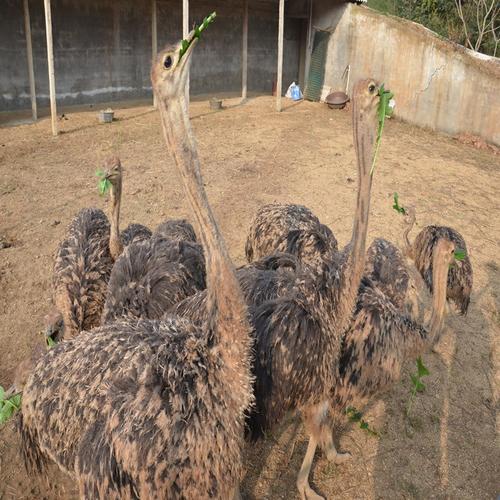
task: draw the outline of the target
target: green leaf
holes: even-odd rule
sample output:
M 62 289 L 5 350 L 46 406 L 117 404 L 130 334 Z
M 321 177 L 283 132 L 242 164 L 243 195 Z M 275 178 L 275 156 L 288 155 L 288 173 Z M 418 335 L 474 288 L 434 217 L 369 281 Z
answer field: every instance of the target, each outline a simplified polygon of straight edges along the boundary
M 395 192 L 393 197 L 394 203 L 392 207 L 395 210 L 399 213 L 404 215 L 406 214 L 406 210 L 401 206 L 399 205 L 398 194 L 399 193 Z
M 466 250 L 465 249 L 457 248 L 454 253 L 454 256 L 455 260 L 459 261 L 463 261 L 465 258 L 467 254 Z
M 101 178 L 105 177 L 106 173 L 101 169 L 97 169 L 95 173 L 96 176 L 100 178 Z
M 430 374 L 430 373 L 426 366 L 425 366 L 421 357 L 418 357 L 416 361 L 419 379 L 420 378 L 423 376 L 426 376 Z
M 367 422 L 363 420 L 362 420 L 359 427 L 364 430 L 370 429 L 369 428 L 369 426 Z
M 21 401 L 21 394 L 17 394 L 13 396 L 12 396 L 9 401 L 17 408 L 15 409 L 20 409 Z
M 423 392 L 425 389 L 425 384 L 420 380 L 419 379 L 416 386 L 416 390 L 419 392 Z
M 46 342 L 47 346 L 49 349 L 57 345 L 57 342 L 52 339 L 51 337 L 47 336 L 46 338 Z
M 182 58 L 191 44 L 194 39 L 197 38 L 199 39 L 201 37 L 201 33 L 213 22 L 216 16 L 216 12 L 212 12 L 209 16 L 205 17 L 203 21 L 200 26 L 195 26 L 193 39 L 190 41 L 183 39 L 181 43 L 181 48 L 179 58 Z
M 101 196 L 107 193 L 109 190 L 111 186 L 111 182 L 107 179 L 105 178 L 101 180 L 100 180 L 98 184 L 99 193 Z
M 0 387 L 0 404 L 3 401 L 5 392 L 4 388 L 1 385 Z
M 414 388 L 418 388 L 417 387 L 420 381 L 419 380 L 418 376 L 416 374 L 412 374 L 410 375 L 412 383 Z
M 386 117 L 392 115 L 392 109 L 390 109 L 389 102 L 394 96 L 392 92 L 385 90 L 383 83 L 379 89 L 378 96 L 379 94 L 379 102 L 377 111 L 378 119 L 378 127 L 375 148 L 370 175 L 373 175 L 380 145 L 381 141 L 382 134 Z

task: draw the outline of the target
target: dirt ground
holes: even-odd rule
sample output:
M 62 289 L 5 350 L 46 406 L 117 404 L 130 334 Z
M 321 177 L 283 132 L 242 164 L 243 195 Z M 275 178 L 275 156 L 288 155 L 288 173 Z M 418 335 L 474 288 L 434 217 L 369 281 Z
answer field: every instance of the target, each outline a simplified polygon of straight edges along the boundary
M 351 462 L 334 467 L 318 452 L 312 476 L 314 488 L 329 498 L 369 499 L 388 498 L 447 498 L 494 499 L 500 492 L 499 400 L 500 380 L 500 265 L 498 257 L 500 226 L 500 157 L 391 119 L 386 127 L 373 187 L 369 239 L 381 236 L 400 243 L 402 222 L 392 208 L 392 192 L 398 191 L 401 202 L 417 206 L 419 227 L 433 223 L 455 226 L 466 238 L 474 269 L 474 290 L 468 317 L 449 314 L 440 354 L 430 353 L 423 358 L 431 371 L 425 392 L 418 396 L 410 420 L 405 413 L 410 387 L 408 365 L 401 382 L 372 407 L 364 418 L 382 434 L 378 439 L 351 425 L 340 437 L 340 449 L 352 452 Z M 50 122 L 46 118 L 35 124 L 0 129 L 0 238 L 11 247 L 0 249 L 0 385 L 9 386 L 16 366 L 40 340 L 43 318 L 51 303 L 52 255 L 71 218 L 82 206 L 106 207 L 106 200 L 98 196 L 94 172 L 108 154 L 118 153 L 126 170 L 122 209 L 123 226 L 135 220 L 153 227 L 168 217 L 191 217 L 176 171 L 161 138 L 158 114 L 149 106 L 116 110 L 117 121 L 110 125 L 97 125 L 96 112 L 66 113 L 67 119 L 58 122 L 63 133 L 57 138 L 50 136 Z M 287 104 L 283 113 L 277 114 L 271 97 L 259 97 L 242 106 L 232 98 L 221 112 L 210 111 L 207 102 L 192 102 L 191 113 L 202 162 L 204 178 L 210 200 L 236 264 L 243 263 L 246 230 L 253 214 L 261 204 L 276 201 L 304 203 L 331 227 L 342 245 L 349 239 L 355 202 L 356 174 L 350 113 L 311 103 Z M 302 430 L 294 441 L 295 420 L 291 419 L 265 441 L 247 450 L 243 497 L 250 499 L 296 499 L 295 480 L 307 443 Z M 49 487 L 25 476 L 12 421 L 0 430 L 0 498 L 71 498 L 74 493 L 71 483 L 55 470 L 48 479 Z

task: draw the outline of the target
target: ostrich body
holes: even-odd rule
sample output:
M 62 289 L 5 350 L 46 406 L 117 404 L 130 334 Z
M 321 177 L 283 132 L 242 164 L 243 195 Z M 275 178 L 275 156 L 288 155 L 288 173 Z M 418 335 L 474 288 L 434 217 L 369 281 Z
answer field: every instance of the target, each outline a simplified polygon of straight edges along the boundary
M 247 304 L 249 308 L 255 308 L 267 301 L 276 299 L 286 294 L 295 281 L 296 273 L 299 267 L 296 257 L 290 254 L 282 253 L 278 253 L 240 267 L 236 271 L 236 275 Z M 207 319 L 207 290 L 202 290 L 177 303 L 166 315 L 175 315 L 187 318 L 198 324 L 202 324 Z
M 311 435 L 306 453 L 299 476 L 299 484 L 308 478 L 317 444 L 321 443 L 330 461 L 341 462 L 350 454 L 338 454 L 335 449 L 331 429 L 332 422 L 338 425 L 345 421 L 345 412 L 348 407 L 363 408 L 399 380 L 403 364 L 409 359 L 419 356 L 436 341 L 442 327 L 446 300 L 446 286 L 449 267 L 454 260 L 455 244 L 449 240 L 441 239 L 436 244 L 433 259 L 433 280 L 435 284 L 432 299 L 432 312 L 429 320 L 422 323 L 403 311 L 404 300 L 402 291 L 412 282 L 403 257 L 395 247 L 385 240 L 376 240 L 368 252 L 371 257 L 361 284 L 352 323 L 345 336 L 339 363 L 338 378 L 331 387 L 328 405 L 315 412 L 316 435 Z
M 432 278 L 433 274 L 432 269 L 432 257 L 435 246 L 440 238 L 446 238 L 455 243 L 457 249 L 463 249 L 466 253 L 465 257 L 460 261 L 455 261 L 448 274 L 447 299 L 453 301 L 462 315 L 466 315 L 469 307 L 473 283 L 473 272 L 465 241 L 461 234 L 453 228 L 433 225 L 424 227 L 416 237 L 412 244 L 409 240 L 409 234 L 415 222 L 415 211 L 413 207 L 408 207 L 407 227 L 404 233 L 404 238 L 406 246 L 406 254 L 414 261 L 417 268 L 429 289 L 432 293 L 433 285 Z
M 209 206 L 203 187 L 195 143 L 189 121 L 185 92 L 190 59 L 196 40 L 193 32 L 188 36 L 191 43 L 181 58 L 181 43 L 160 53 L 152 67 L 152 83 L 158 101 L 164 136 L 184 182 L 186 194 L 195 215 L 207 261 L 208 317 L 201 327 L 174 316 L 162 320 L 117 321 L 54 347 L 37 365 L 24 390 L 20 427 L 26 463 L 37 469 L 50 459 L 77 479 L 82 498 L 231 498 L 242 471 L 241 454 L 245 411 L 252 402 L 250 366 L 251 340 L 246 308 L 226 249 Z
M 108 288 L 106 301 L 102 318 L 102 324 L 106 324 L 121 318 L 140 319 L 161 319 L 166 311 L 182 300 L 205 288 L 205 266 L 202 248 L 199 244 L 182 240 L 172 240 L 155 234 L 151 239 L 135 243 L 126 248 L 113 267 Z
M 323 257 L 331 257 L 337 250 L 337 241 L 331 230 L 326 226 L 320 223 L 319 219 L 305 206 L 294 204 L 280 204 L 276 203 L 262 206 L 256 214 L 251 224 L 247 238 L 245 249 L 246 256 L 248 263 L 276 252 L 286 252 L 297 256 L 300 261 L 316 270 Z
M 197 241 L 196 234 L 191 224 L 184 219 L 173 219 L 162 222 L 155 230 L 155 234 L 171 240 L 186 241 L 196 243 Z
M 47 324 L 47 334 L 55 340 L 75 337 L 81 330 L 89 330 L 99 325 L 106 298 L 106 293 L 113 263 L 121 255 L 124 245 L 147 238 L 152 234 L 146 227 L 138 224 L 132 224 L 120 235 L 119 226 L 122 185 L 122 169 L 120 161 L 116 156 L 105 161 L 105 177 L 111 184 L 110 198 L 111 210 L 111 224 L 102 210 L 94 208 L 85 208 L 79 211 L 70 224 L 65 238 L 60 244 L 56 252 L 53 276 L 55 310 L 48 314 L 52 321 Z
M 54 298 L 56 313 L 51 313 L 55 323 L 49 326 L 50 334 L 54 336 L 56 340 L 75 337 L 80 331 L 91 329 L 99 324 L 105 301 L 107 286 L 113 264 L 113 259 L 110 252 L 110 225 L 106 216 L 102 210 L 93 208 L 85 208 L 79 211 L 69 226 L 67 236 L 60 244 L 56 253 L 53 275 Z

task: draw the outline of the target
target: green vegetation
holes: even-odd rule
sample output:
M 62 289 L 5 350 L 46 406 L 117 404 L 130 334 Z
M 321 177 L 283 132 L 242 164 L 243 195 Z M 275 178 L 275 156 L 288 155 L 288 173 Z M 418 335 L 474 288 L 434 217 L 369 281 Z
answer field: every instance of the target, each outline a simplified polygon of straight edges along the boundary
M 380 96 L 378 107 L 378 126 L 376 142 L 374 156 L 373 155 L 372 165 L 370 173 L 371 175 L 373 174 L 377 158 L 386 117 L 390 117 L 393 112 L 393 105 L 389 103 L 394 96 L 394 94 L 389 91 L 384 89 L 384 83 L 380 87 L 378 95 Z
M 373 436 L 379 437 L 379 432 L 370 428 L 368 423 L 363 419 L 363 413 L 356 409 L 355 407 L 349 406 L 345 411 L 348 418 L 351 422 L 355 422 L 359 424 L 360 429 L 364 430 Z
M 111 183 L 107 177 L 105 172 L 103 170 L 99 169 L 96 171 L 96 175 L 99 179 L 98 183 L 98 187 L 100 195 L 103 195 L 107 193 L 111 186 Z
M 430 373 L 426 366 L 424 365 L 421 356 L 416 361 L 417 368 L 417 372 L 410 375 L 412 386 L 408 403 L 407 412 L 406 411 L 407 417 L 410 417 L 412 406 L 417 393 L 418 392 L 423 392 L 425 389 L 425 385 L 422 381 L 422 378 L 429 375 Z
M 396 191 L 393 198 L 394 202 L 394 203 L 392 207 L 395 210 L 400 214 L 405 215 L 406 213 L 406 212 L 405 208 L 399 205 L 398 193 Z
M 500 18 L 500 2 L 496 0 L 368 0 L 368 6 L 385 14 L 395 15 L 422 24 L 439 35 L 474 50 L 490 55 L 499 56 Z
M 184 55 L 194 39 L 196 38 L 200 38 L 201 34 L 214 20 L 216 16 L 216 12 L 212 12 L 211 14 L 204 19 L 200 26 L 195 26 L 194 31 L 194 38 L 190 41 L 183 39 L 180 54 L 180 59 Z
M 5 398 L 5 392 L 4 388 L 0 385 L 0 425 L 8 421 L 16 411 L 20 409 L 21 401 L 21 394 L 16 394 L 8 398 Z

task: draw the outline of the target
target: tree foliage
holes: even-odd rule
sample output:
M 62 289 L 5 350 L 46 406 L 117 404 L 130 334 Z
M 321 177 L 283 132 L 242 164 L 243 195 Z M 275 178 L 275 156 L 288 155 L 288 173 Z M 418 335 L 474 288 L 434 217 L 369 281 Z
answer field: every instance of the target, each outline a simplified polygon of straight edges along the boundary
M 380 11 L 402 17 L 420 23 L 440 35 L 474 50 L 487 54 L 496 56 L 500 55 L 499 39 L 500 35 L 500 2 L 496 0 L 368 0 L 368 6 Z

